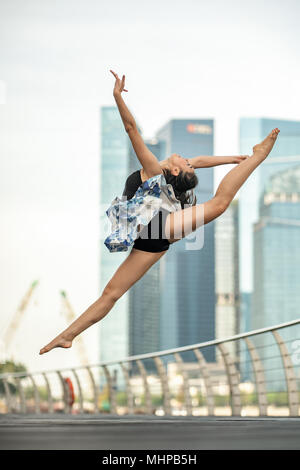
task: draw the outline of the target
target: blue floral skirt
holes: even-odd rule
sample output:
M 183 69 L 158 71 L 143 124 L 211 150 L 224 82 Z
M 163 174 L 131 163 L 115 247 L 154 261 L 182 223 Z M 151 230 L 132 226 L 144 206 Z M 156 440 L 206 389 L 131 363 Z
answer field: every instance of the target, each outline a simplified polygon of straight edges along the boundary
M 129 199 L 125 196 L 115 198 L 111 203 L 106 213 L 111 223 L 111 234 L 105 239 L 104 243 L 110 252 L 115 252 L 126 251 L 131 247 L 138 236 L 138 225 L 146 226 L 159 211 L 161 207 L 171 212 L 181 210 L 181 202 L 176 198 L 172 185 L 167 183 L 163 174 L 158 174 L 145 181 L 137 190 L 133 197 Z

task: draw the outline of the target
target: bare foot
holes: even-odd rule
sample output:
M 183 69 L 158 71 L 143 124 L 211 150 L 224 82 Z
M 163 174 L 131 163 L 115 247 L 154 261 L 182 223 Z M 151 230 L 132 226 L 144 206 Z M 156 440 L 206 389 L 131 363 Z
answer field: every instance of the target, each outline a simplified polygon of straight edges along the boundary
M 257 155 L 261 157 L 266 158 L 272 149 L 275 142 L 280 131 L 277 127 L 270 132 L 270 133 L 261 143 L 254 146 L 253 149 L 254 155 Z
M 47 352 L 48 352 L 54 348 L 59 347 L 66 348 L 70 348 L 72 345 L 72 341 L 66 339 L 62 336 L 60 335 L 57 337 L 51 342 L 43 348 L 40 350 L 39 354 L 41 355 Z

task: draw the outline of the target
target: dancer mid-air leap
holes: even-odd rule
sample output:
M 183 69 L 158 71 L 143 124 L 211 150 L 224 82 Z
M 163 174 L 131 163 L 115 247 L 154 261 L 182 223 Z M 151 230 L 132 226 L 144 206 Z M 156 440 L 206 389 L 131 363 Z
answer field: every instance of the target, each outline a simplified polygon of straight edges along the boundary
M 167 251 L 172 244 L 223 214 L 240 188 L 250 175 L 265 159 L 271 151 L 280 131 L 276 128 L 260 143 L 254 146 L 252 156 L 221 157 L 207 156 L 200 156 L 192 158 L 184 158 L 176 153 L 159 162 L 154 154 L 145 145 L 134 120 L 121 95 L 122 91 L 126 91 L 124 74 L 121 81 L 115 72 L 110 71 L 116 79 L 113 94 L 126 130 L 142 168 L 132 173 L 127 179 L 122 198 L 116 197 L 106 212 L 112 223 L 113 230 L 104 243 L 111 252 L 125 251 L 132 247 L 127 257 L 104 288 L 100 297 L 65 330 L 39 351 L 41 355 L 57 347 L 70 348 L 74 338 L 89 327 L 105 317 L 124 293 L 130 289 Z M 198 183 L 195 169 L 233 163 L 238 164 L 225 175 L 212 198 L 202 204 L 195 204 L 195 198 L 191 201 L 192 190 Z M 153 235 L 153 225 L 158 223 L 157 232 Z

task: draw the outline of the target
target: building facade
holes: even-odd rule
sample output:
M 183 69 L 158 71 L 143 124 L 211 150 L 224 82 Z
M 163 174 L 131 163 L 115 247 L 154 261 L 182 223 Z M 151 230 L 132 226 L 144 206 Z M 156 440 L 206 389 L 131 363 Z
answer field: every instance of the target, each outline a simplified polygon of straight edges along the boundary
M 102 291 L 122 262 L 123 262 L 129 253 L 123 252 L 110 253 L 104 244 L 104 240 L 109 233 L 110 228 L 110 223 L 105 213 L 111 202 L 117 195 L 121 196 L 122 194 L 129 167 L 128 154 L 129 139 L 125 131 L 117 107 L 101 107 L 101 134 L 100 187 L 100 226 L 101 230 L 100 243 L 100 293 Z M 99 324 L 100 334 L 100 361 L 108 361 L 112 358 L 122 358 L 128 356 L 129 351 L 128 330 L 128 293 L 125 293 L 114 306 L 108 315 L 103 318 Z
M 253 261 L 254 257 L 253 246 L 253 224 L 257 222 L 259 217 L 259 201 L 261 196 L 265 189 L 265 185 L 271 176 L 279 171 L 296 166 L 300 161 L 300 121 L 296 121 L 262 118 L 241 118 L 239 126 L 240 142 L 240 153 L 252 155 L 252 147 L 263 140 L 276 126 L 280 129 L 280 133 L 272 150 L 266 160 L 258 167 L 254 171 L 240 189 L 237 194 L 239 201 L 239 239 L 240 261 L 240 287 L 242 292 L 252 292 L 254 279 L 253 272 Z
M 258 221 L 254 226 L 254 281 L 252 322 L 255 328 L 260 328 L 293 320 L 299 318 L 300 290 L 300 185 L 300 164 L 296 167 L 281 171 L 271 177 L 260 200 L 260 216 Z M 257 339 L 260 355 L 265 365 L 267 381 L 272 382 L 272 390 L 285 390 L 285 379 L 282 369 L 282 364 L 278 349 L 271 334 Z M 280 332 L 286 342 L 287 349 L 293 354 L 290 335 L 292 331 L 288 329 Z
M 280 129 L 280 133 L 274 146 L 270 154 L 259 167 L 257 167 L 240 189 L 237 194 L 239 201 L 239 229 L 240 273 L 240 284 L 241 296 L 253 293 L 255 275 L 254 272 L 254 252 L 253 225 L 259 220 L 259 201 L 271 176 L 279 171 L 291 168 L 300 162 L 300 156 L 299 152 L 300 144 L 300 122 L 288 120 L 261 118 L 241 118 L 239 127 L 240 139 L 240 153 L 252 155 L 253 152 L 252 147 L 263 140 L 270 132 L 273 128 L 277 127 Z M 254 315 L 253 308 L 254 304 L 251 302 L 251 311 L 244 310 L 245 303 L 242 303 L 241 310 L 242 322 L 245 322 L 244 317 L 247 316 L 250 318 L 250 329 L 256 329 L 256 321 L 254 321 Z M 271 324 L 265 326 L 271 326 Z
M 129 355 L 135 355 L 152 352 L 160 350 L 160 317 L 161 273 L 161 265 L 159 260 L 144 275 L 144 276 L 133 285 L 128 293 L 129 297 Z M 129 175 L 142 167 L 134 151 L 132 145 L 129 146 Z M 151 152 L 160 160 L 160 143 L 153 140 L 145 140 L 145 143 Z M 147 372 L 153 373 L 157 372 L 154 361 L 151 360 L 143 362 Z M 132 368 L 132 373 L 138 373 L 139 368 L 135 364 Z M 142 134 L 140 127 L 139 132 Z
M 238 223 L 238 200 L 234 199 L 226 211 L 221 216 L 216 219 L 215 226 L 215 254 L 216 276 L 216 321 L 215 326 L 216 330 L 215 337 L 219 339 L 233 336 L 239 333 L 240 329 L 240 307 L 239 284 L 239 274 Z M 238 342 L 233 343 L 229 343 L 227 347 L 233 358 L 237 358 L 238 351 L 237 350 Z
M 161 316 L 160 339 L 161 349 L 168 349 L 205 341 L 213 339 L 215 334 L 215 259 L 214 220 L 212 222 L 199 229 L 189 237 L 174 243 L 161 261 Z M 160 143 L 161 159 L 165 159 L 174 153 L 181 155 L 187 158 L 202 155 L 213 155 L 214 125 L 213 119 L 172 119 L 156 133 L 156 138 Z M 197 170 L 199 183 L 195 190 L 198 205 L 212 198 L 214 186 L 213 175 L 213 168 L 203 168 Z M 215 353 L 212 348 L 206 352 L 206 360 L 215 361 Z M 185 360 L 196 360 L 192 353 L 185 357 Z

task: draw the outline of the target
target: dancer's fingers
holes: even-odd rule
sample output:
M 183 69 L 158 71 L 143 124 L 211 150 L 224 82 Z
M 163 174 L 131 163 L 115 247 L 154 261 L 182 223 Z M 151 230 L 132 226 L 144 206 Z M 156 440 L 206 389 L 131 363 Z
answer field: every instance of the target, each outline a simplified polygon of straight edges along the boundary
M 114 75 L 116 79 L 118 79 L 118 75 L 114 72 L 111 70 L 109 71 Z
M 125 84 L 125 75 L 123 75 L 122 80 L 122 89 L 125 91 L 129 91 L 124 88 Z

